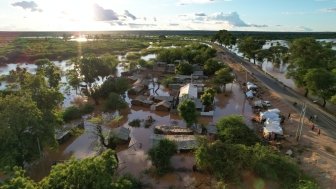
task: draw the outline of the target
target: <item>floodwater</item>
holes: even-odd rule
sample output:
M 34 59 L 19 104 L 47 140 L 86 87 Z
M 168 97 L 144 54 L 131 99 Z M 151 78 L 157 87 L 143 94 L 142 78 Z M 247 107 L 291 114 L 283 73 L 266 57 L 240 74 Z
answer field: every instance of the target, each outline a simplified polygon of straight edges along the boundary
M 130 173 L 145 182 L 157 187 L 170 187 L 168 186 L 182 187 L 201 182 L 206 182 L 207 175 L 192 172 L 192 167 L 195 163 L 193 152 L 185 153 L 181 153 L 174 155 L 171 161 L 172 166 L 177 170 L 160 178 L 153 177 L 145 173 L 152 165 L 147 155 L 148 150 L 152 147 L 153 142 L 152 138 L 155 125 L 178 125 L 186 128 L 185 122 L 177 115 L 168 112 L 152 111 L 148 108 L 144 108 L 135 106 L 130 106 L 130 111 L 122 111 L 123 121 L 117 125 L 123 126 L 130 129 L 130 134 L 131 140 L 127 148 L 123 150 L 119 150 L 117 154 L 120 162 L 119 169 L 119 173 Z M 33 179 L 39 180 L 49 173 L 51 164 L 56 161 L 65 160 L 72 156 L 76 158 L 83 158 L 95 155 L 98 149 L 97 138 L 94 134 L 94 124 L 85 121 L 85 132 L 81 135 L 73 138 L 64 144 L 60 145 L 58 151 L 49 153 L 38 165 L 32 166 L 35 168 L 30 170 L 30 174 Z M 243 114 L 246 118 L 246 122 L 250 123 L 250 117 L 252 114 L 252 108 L 245 99 L 245 96 L 237 84 L 228 84 L 226 88 L 226 93 L 217 95 L 215 99 L 215 112 L 213 118 L 202 117 L 199 121 L 204 124 L 215 123 L 223 116 L 234 114 Z M 147 128 L 141 127 L 137 128 L 128 126 L 128 121 L 135 119 L 145 120 L 148 116 L 152 116 L 155 121 L 151 127 Z M 104 130 L 112 129 L 105 125 Z M 127 101 L 130 102 L 130 100 L 126 94 Z
M 141 56 L 141 60 L 142 59 L 146 61 L 150 61 L 148 60 L 155 59 L 156 58 L 156 54 L 148 54 L 144 56 Z
M 223 116 L 236 114 L 240 115 L 244 115 L 245 121 L 248 126 L 252 129 L 253 129 L 251 125 L 251 119 L 253 115 L 253 111 L 251 105 L 250 105 L 248 100 L 246 100 L 245 95 L 242 91 L 238 84 L 234 83 L 233 84 L 232 83 L 226 85 L 226 93 L 220 94 L 217 95 L 215 99 L 215 109 L 214 113 L 213 122 L 216 123 L 219 119 L 223 117 Z
M 157 78 L 153 78 L 153 81 L 149 83 L 149 91 L 151 96 L 171 96 L 169 89 L 166 89 L 164 86 L 164 85 L 158 83 L 158 79 Z
M 80 90 L 77 91 L 68 85 L 68 82 L 66 76 L 66 72 L 71 69 L 73 69 L 73 64 L 70 63 L 68 59 L 64 61 L 52 61 L 53 63 L 54 64 L 60 68 L 61 72 L 60 91 L 64 96 L 62 107 L 66 108 L 67 107 L 71 106 L 72 103 L 76 97 L 81 96 L 80 91 Z M 38 66 L 34 64 L 22 63 L 12 63 L 1 66 L 0 67 L 0 75 L 9 75 L 10 71 L 14 70 L 18 67 L 27 69 L 27 72 L 35 74 Z M 119 75 L 120 77 L 122 72 L 125 72 L 125 68 L 122 64 L 118 64 L 116 72 L 115 75 L 119 77 Z M 1 83 L 0 81 L 0 90 L 4 90 L 6 89 L 8 84 L 6 81 L 2 81 Z M 98 78 L 100 79 L 96 81 L 96 84 L 101 85 L 103 82 L 103 78 Z
M 293 80 L 291 79 L 286 78 L 286 76 L 287 68 L 288 64 L 282 63 L 279 68 L 274 68 L 274 67 L 271 62 L 267 61 L 265 61 L 261 63 L 262 65 L 262 69 L 266 72 L 271 75 L 284 84 L 289 87 L 297 90 L 297 88 Z M 289 42 L 285 40 L 267 40 L 264 46 L 263 45 L 263 49 L 268 49 L 272 46 L 275 46 L 279 44 L 280 46 L 289 47 Z M 323 42 L 332 43 L 334 44 L 332 48 L 334 50 L 336 50 L 336 39 L 319 39 L 316 41 Z M 235 44 L 232 49 L 231 51 L 238 55 L 238 56 L 243 57 L 243 55 L 239 50 Z M 250 60 L 251 63 L 254 60 Z

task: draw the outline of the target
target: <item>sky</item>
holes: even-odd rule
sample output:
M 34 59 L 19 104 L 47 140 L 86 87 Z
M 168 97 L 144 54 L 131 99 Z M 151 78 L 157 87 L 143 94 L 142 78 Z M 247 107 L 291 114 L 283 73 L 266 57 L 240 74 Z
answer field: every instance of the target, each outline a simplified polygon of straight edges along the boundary
M 240 31 L 329 31 L 336 32 L 336 0 L 30 0 L 26 1 L 16 0 L 0 0 L 0 31 L 101 31 L 124 30 L 218 30 L 222 29 Z

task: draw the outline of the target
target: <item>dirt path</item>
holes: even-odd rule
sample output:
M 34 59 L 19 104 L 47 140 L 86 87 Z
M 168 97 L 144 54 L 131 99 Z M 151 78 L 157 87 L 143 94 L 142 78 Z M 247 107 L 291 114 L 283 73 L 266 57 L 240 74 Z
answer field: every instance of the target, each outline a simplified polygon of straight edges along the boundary
M 296 140 L 296 133 L 299 123 L 300 112 L 295 109 L 292 104 L 288 103 L 278 95 L 264 86 L 263 83 L 258 82 L 253 76 L 246 73 L 242 66 L 234 61 L 233 59 L 226 55 L 221 54 L 219 59 L 229 65 L 234 71 L 237 77 L 237 82 L 242 84 L 247 81 L 252 81 L 261 89 L 261 99 L 271 101 L 272 107 L 279 109 L 286 118 L 285 122 L 283 126 L 285 138 L 281 143 L 280 150 L 285 153 L 289 150 L 293 150 L 293 156 L 300 166 L 301 169 L 309 175 L 316 179 L 316 180 L 322 188 L 331 189 L 336 187 L 336 149 L 335 145 L 336 140 L 328 136 L 328 134 L 321 128 L 310 129 L 313 123 L 306 119 L 304 121 L 304 125 L 302 131 L 302 135 L 299 141 Z M 288 113 L 291 113 L 291 118 L 288 120 Z M 318 129 L 321 129 L 321 134 L 318 136 Z

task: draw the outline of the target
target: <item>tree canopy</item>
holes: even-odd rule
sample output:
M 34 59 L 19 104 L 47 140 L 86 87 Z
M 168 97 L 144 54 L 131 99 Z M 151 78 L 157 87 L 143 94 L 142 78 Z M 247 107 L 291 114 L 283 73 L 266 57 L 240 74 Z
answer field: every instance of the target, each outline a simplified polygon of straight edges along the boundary
M 326 70 L 329 72 L 336 68 L 336 53 L 332 50 L 330 45 L 324 45 L 312 38 L 301 38 L 293 41 L 290 45 L 289 51 L 290 53 L 289 60 L 289 64 L 287 73 L 287 77 L 292 78 L 298 87 L 304 87 L 306 90 L 305 96 L 307 96 L 310 89 L 312 89 L 314 93 L 320 97 L 325 99 L 327 93 L 323 92 L 318 93 L 319 89 L 312 87 L 315 85 L 312 80 L 308 85 L 307 81 L 310 81 L 306 78 L 314 79 L 318 75 L 317 70 L 310 70 L 313 69 L 318 69 L 320 70 L 331 78 L 324 77 L 316 81 L 316 84 L 320 84 L 322 80 L 327 81 L 333 80 L 332 78 L 332 74 L 327 74 Z M 324 84 L 320 87 L 325 86 Z
M 249 59 L 253 59 L 255 64 L 256 56 L 258 53 L 262 48 L 265 43 L 265 40 L 262 40 L 251 37 L 245 37 L 239 39 L 238 44 L 239 51 L 243 53 L 245 57 L 246 57 Z
M 175 143 L 166 139 L 162 140 L 160 140 L 159 143 L 149 150 L 148 154 L 153 164 L 156 168 L 157 173 L 160 175 L 161 175 L 169 171 L 171 167 L 170 162 L 171 157 L 176 153 L 177 149 L 177 147 Z
M 249 145 L 253 145 L 260 141 L 256 135 L 253 130 L 249 129 L 246 124 L 245 124 L 242 116 L 238 115 L 230 115 L 232 116 L 227 116 L 222 118 L 218 121 L 216 125 L 218 130 L 218 136 L 221 141 L 228 143 L 240 144 Z
M 49 121 L 38 107 L 37 105 L 29 95 L 8 95 L 4 97 L 0 97 L 0 119 L 2 120 L 0 123 L 0 148 L 1 152 L 0 163 L 0 167 L 10 166 L 11 167 L 16 165 L 23 166 L 24 162 L 30 162 L 39 156 L 44 146 L 55 145 L 54 132 L 54 126 L 47 121 Z
M 52 167 L 51 173 L 41 181 L 37 183 L 27 178 L 22 170 L 15 169 L 14 176 L 7 181 L 0 187 L 6 189 L 17 189 L 21 188 L 34 189 L 70 189 L 74 188 L 79 189 L 102 188 L 129 189 L 134 189 L 141 188 L 142 184 L 129 176 L 119 176 L 116 172 L 118 164 L 115 156 L 115 152 L 111 150 L 107 150 L 98 156 L 81 160 L 70 159 L 70 160 L 64 163 L 60 163 Z
M 197 113 L 195 103 L 190 99 L 186 99 L 179 103 L 178 108 L 179 115 L 184 119 L 188 127 L 192 126 L 195 122 L 196 124 L 197 118 Z
M 226 31 L 228 30 L 220 30 L 213 36 L 212 41 L 216 41 L 222 45 L 224 44 L 226 46 L 232 46 L 236 44 L 236 37 L 231 34 L 233 33 Z

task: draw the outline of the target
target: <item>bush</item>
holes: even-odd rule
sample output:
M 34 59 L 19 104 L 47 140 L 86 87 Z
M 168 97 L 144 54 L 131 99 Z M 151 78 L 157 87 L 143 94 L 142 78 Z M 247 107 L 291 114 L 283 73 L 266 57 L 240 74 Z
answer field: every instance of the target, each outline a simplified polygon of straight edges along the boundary
M 110 93 L 105 103 L 105 109 L 108 110 L 117 110 L 122 109 L 127 107 L 127 104 L 121 96 L 117 94 L 112 92 L 113 93 Z
M 219 139 L 224 142 L 233 143 L 231 144 L 236 144 L 253 145 L 260 141 L 259 139 L 253 130 L 249 129 L 246 124 L 245 124 L 242 116 L 236 115 L 231 115 L 233 116 L 228 116 L 223 118 L 219 120 L 216 126 L 217 126 Z
M 129 125 L 132 127 L 140 127 L 141 123 L 141 120 L 139 119 L 135 119 L 131 121 L 130 120 Z
M 93 112 L 95 107 L 94 106 L 94 105 L 87 103 L 85 104 L 80 107 L 80 111 L 82 115 L 87 114 L 89 114 Z
M 63 113 L 63 119 L 66 123 L 67 122 L 77 119 L 81 118 L 82 114 L 80 109 L 78 107 L 74 106 L 69 106 L 71 107 L 66 108 Z
M 158 175 L 162 175 L 166 173 L 171 169 L 170 162 L 171 157 L 174 155 L 177 149 L 177 147 L 175 143 L 166 139 L 159 141 L 159 143 L 149 150 L 148 154 L 153 164 L 156 168 L 156 172 Z

